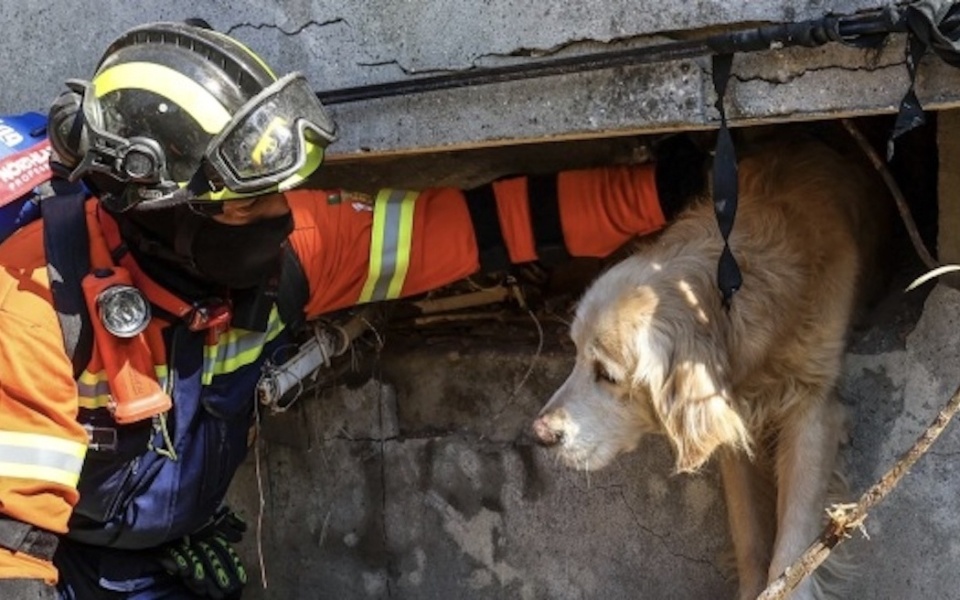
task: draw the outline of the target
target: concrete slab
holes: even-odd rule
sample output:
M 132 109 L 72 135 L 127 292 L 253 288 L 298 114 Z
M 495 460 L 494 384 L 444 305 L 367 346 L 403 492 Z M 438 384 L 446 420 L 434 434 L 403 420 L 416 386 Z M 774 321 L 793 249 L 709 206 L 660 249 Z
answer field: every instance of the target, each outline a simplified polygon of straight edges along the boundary
M 276 427 L 268 418 L 260 456 L 265 502 L 263 547 L 269 587 L 264 591 L 253 581 L 250 597 L 531 599 L 634 598 L 714 599 L 732 596 L 727 559 L 728 539 L 723 502 L 714 465 L 697 476 L 670 476 L 671 456 L 662 440 L 652 438 L 605 470 L 587 475 L 564 468 L 545 450 L 527 445 L 517 433 L 564 377 L 571 363 L 570 348 L 556 329 L 547 329 L 543 352 L 529 330 L 506 346 L 488 347 L 481 339 L 451 345 L 441 342 L 385 351 L 379 363 L 383 386 L 373 380 L 358 390 L 337 389 L 319 398 L 307 398 Z M 840 392 L 853 417 L 850 443 L 844 450 L 853 497 L 868 488 L 922 432 L 960 382 L 960 341 L 954 333 L 960 316 L 960 290 L 931 286 L 905 296 L 896 290 L 852 336 Z M 954 517 L 958 471 L 950 461 L 960 447 L 960 436 L 954 423 L 894 492 L 866 519 L 868 537 L 848 542 L 859 567 L 848 600 L 956 597 L 960 526 Z M 232 491 L 233 500 L 253 523 L 258 508 L 253 461 L 248 462 Z M 313 432 L 311 444 L 296 444 L 291 421 Z M 249 539 L 242 550 L 252 572 L 257 562 L 255 545 Z M 380 419 L 391 424 L 379 439 Z M 350 422 L 349 436 L 340 430 Z
M 877 338 L 863 340 L 864 347 L 853 346 L 846 360 L 846 372 L 840 392 L 856 409 L 851 443 L 848 452 L 854 489 L 863 490 L 881 476 L 913 444 L 960 385 L 960 338 L 955 334 L 960 317 L 960 291 L 940 285 L 929 294 L 918 322 L 913 328 L 892 320 L 885 327 L 889 342 L 899 337 L 899 343 L 876 353 Z M 868 519 L 865 528 L 871 539 L 859 545 L 864 574 L 858 585 L 858 598 L 957 598 L 955 566 L 960 558 L 960 525 L 956 518 L 956 486 L 960 471 L 954 459 L 960 450 L 960 431 L 954 422 L 924 457 Z
M 813 19 L 829 13 L 847 15 L 885 5 L 877 0 L 792 2 L 769 0 L 745 3 L 716 0 L 698 3 L 614 0 L 588 4 L 521 6 L 512 0 L 476 3 L 435 0 L 372 0 L 360 3 L 254 1 L 197 3 L 179 0 L 158 3 L 142 0 L 120 3 L 97 0 L 86 2 L 79 13 L 51 0 L 35 0 L 27 4 L 7 2 L 0 6 L 5 35 L 0 40 L 0 53 L 9 59 L 0 96 L 3 111 L 45 110 L 69 77 L 89 77 L 103 49 L 123 30 L 146 21 L 201 17 L 253 47 L 279 72 L 303 70 L 319 91 L 413 78 L 661 42 L 717 31 L 719 27 Z M 717 120 L 706 58 L 648 65 L 332 106 L 330 110 L 342 128 L 339 141 L 331 148 L 330 160 L 357 160 L 384 155 L 661 131 L 667 129 L 714 128 Z M 773 50 L 737 59 L 731 92 L 731 117 L 738 123 L 806 119 L 839 114 L 869 114 L 894 110 L 906 88 L 902 37 L 894 36 L 884 51 L 850 49 L 835 43 L 820 49 Z M 960 75 L 935 59 L 921 69 L 918 91 L 927 108 L 946 108 L 960 102 Z
M 252 526 L 241 550 L 253 576 L 250 598 L 705 598 L 728 597 L 734 590 L 725 577 L 726 526 L 716 473 L 711 466 L 699 477 L 670 477 L 668 449 L 654 439 L 607 470 L 588 476 L 561 468 L 545 451 L 517 443 L 517 432 L 561 381 L 570 359 L 558 336 L 538 358 L 525 381 L 537 345 L 534 337 L 494 351 L 477 347 L 466 353 L 430 347 L 383 357 L 383 381 L 303 399 L 289 414 L 266 421 L 258 451 L 244 466 L 230 497 Z M 68 77 L 88 77 L 104 47 L 123 30 L 146 21 L 200 16 L 253 46 L 279 71 L 303 70 L 317 89 L 331 89 L 665 40 L 663 33 L 699 32 L 716 26 L 813 18 L 829 11 L 845 14 L 881 5 L 877 0 L 677 3 L 613 1 L 579 5 L 522 7 L 512 0 L 472 3 L 425 0 L 334 3 L 326 0 L 167 2 L 90 0 L 78 8 L 47 0 L 0 3 L 0 50 L 8 62 L 0 92 L 2 111 L 43 110 Z M 367 159 L 354 175 L 373 185 L 397 183 L 376 159 L 395 154 L 647 133 L 677 128 L 708 129 L 716 124 L 707 60 L 698 59 L 331 107 L 343 131 L 330 159 L 343 164 Z M 848 455 L 854 491 L 870 485 L 920 433 L 958 382 L 958 292 L 939 288 L 892 302 L 883 318 L 853 340 L 841 393 L 856 415 Z M 866 523 L 872 539 L 861 544 L 862 572 L 851 598 L 958 598 L 956 488 L 960 475 L 950 462 L 960 442 L 955 425 Z M 906 87 L 901 38 L 879 52 L 841 48 L 775 50 L 737 58 L 730 93 L 730 113 L 739 124 L 892 111 Z M 927 59 L 917 81 L 921 99 L 931 108 L 953 107 L 960 99 L 958 74 L 935 59 Z M 439 177 L 436 163 L 424 171 L 433 183 L 481 181 L 516 168 L 509 153 L 485 167 L 449 152 L 440 159 L 451 171 Z M 553 167 L 585 161 L 584 145 L 556 145 L 566 157 L 551 156 Z M 624 153 L 636 148 L 631 138 L 621 138 Z M 267 589 L 256 565 L 262 552 Z
M 383 359 L 401 385 L 396 395 L 400 435 L 379 440 L 348 438 L 337 432 L 340 419 L 318 419 L 318 413 L 335 414 L 358 401 L 372 410 L 383 395 L 392 396 L 391 387 L 368 383 L 362 390 L 303 400 L 293 420 L 312 424 L 332 435 L 307 448 L 290 446 L 267 431 L 261 454 L 265 508 L 263 542 L 268 588 L 258 590 L 259 577 L 251 586 L 251 597 L 356 598 L 576 599 L 581 598 L 711 598 L 732 593 L 724 572 L 725 518 L 714 471 L 697 478 L 669 477 L 670 457 L 667 449 L 652 440 L 613 469 L 589 475 L 559 468 L 547 451 L 516 442 L 519 429 L 539 405 L 543 393 L 569 366 L 568 357 L 550 353 L 537 358 L 538 370 L 513 394 L 526 372 L 534 348 L 523 346 L 513 352 L 441 353 L 426 350 Z M 249 460 L 233 491 L 233 502 L 252 523 L 257 512 L 255 462 Z M 257 553 L 249 538 L 242 550 L 251 571 L 256 573 Z M 286 439 L 290 428 L 280 425 Z

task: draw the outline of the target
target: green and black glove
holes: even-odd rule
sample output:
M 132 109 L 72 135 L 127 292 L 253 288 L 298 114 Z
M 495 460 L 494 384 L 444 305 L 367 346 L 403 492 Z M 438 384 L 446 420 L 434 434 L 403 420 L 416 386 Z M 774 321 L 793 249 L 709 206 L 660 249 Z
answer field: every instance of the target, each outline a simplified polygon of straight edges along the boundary
M 240 541 L 246 529 L 246 523 L 226 507 L 221 507 L 210 522 L 197 532 L 160 548 L 158 559 L 168 573 L 181 579 L 189 589 L 200 597 L 222 600 L 239 598 L 248 578 L 243 564 L 231 545 Z

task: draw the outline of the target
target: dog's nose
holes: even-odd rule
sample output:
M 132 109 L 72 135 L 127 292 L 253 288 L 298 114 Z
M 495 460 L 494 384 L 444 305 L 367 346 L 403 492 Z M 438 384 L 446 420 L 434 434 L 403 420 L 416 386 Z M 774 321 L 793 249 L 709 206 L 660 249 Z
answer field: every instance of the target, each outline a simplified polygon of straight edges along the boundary
M 535 439 L 541 444 L 545 446 L 552 446 L 561 441 L 563 433 L 562 431 L 551 426 L 546 416 L 540 416 L 532 423 L 532 428 Z

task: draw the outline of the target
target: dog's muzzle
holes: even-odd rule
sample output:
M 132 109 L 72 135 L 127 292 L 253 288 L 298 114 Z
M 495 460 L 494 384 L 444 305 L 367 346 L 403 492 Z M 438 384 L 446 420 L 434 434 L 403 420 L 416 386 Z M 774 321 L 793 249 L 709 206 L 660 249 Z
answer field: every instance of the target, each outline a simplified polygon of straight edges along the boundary
M 552 423 L 549 413 L 536 418 L 533 422 L 531 427 L 534 439 L 540 444 L 544 446 L 554 446 L 562 441 L 564 432 L 562 428 L 557 426 L 557 423 Z

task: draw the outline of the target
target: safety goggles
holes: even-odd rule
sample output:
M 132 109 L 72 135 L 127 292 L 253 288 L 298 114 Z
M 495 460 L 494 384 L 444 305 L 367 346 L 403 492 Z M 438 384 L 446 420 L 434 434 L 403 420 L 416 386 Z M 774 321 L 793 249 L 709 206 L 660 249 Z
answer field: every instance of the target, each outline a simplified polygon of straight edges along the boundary
M 335 140 L 335 126 L 301 73 L 291 73 L 279 79 L 251 99 L 209 143 L 204 155 L 205 159 L 221 178 L 224 186 L 234 192 L 245 193 L 267 190 L 297 173 L 306 163 L 311 145 L 323 148 Z

